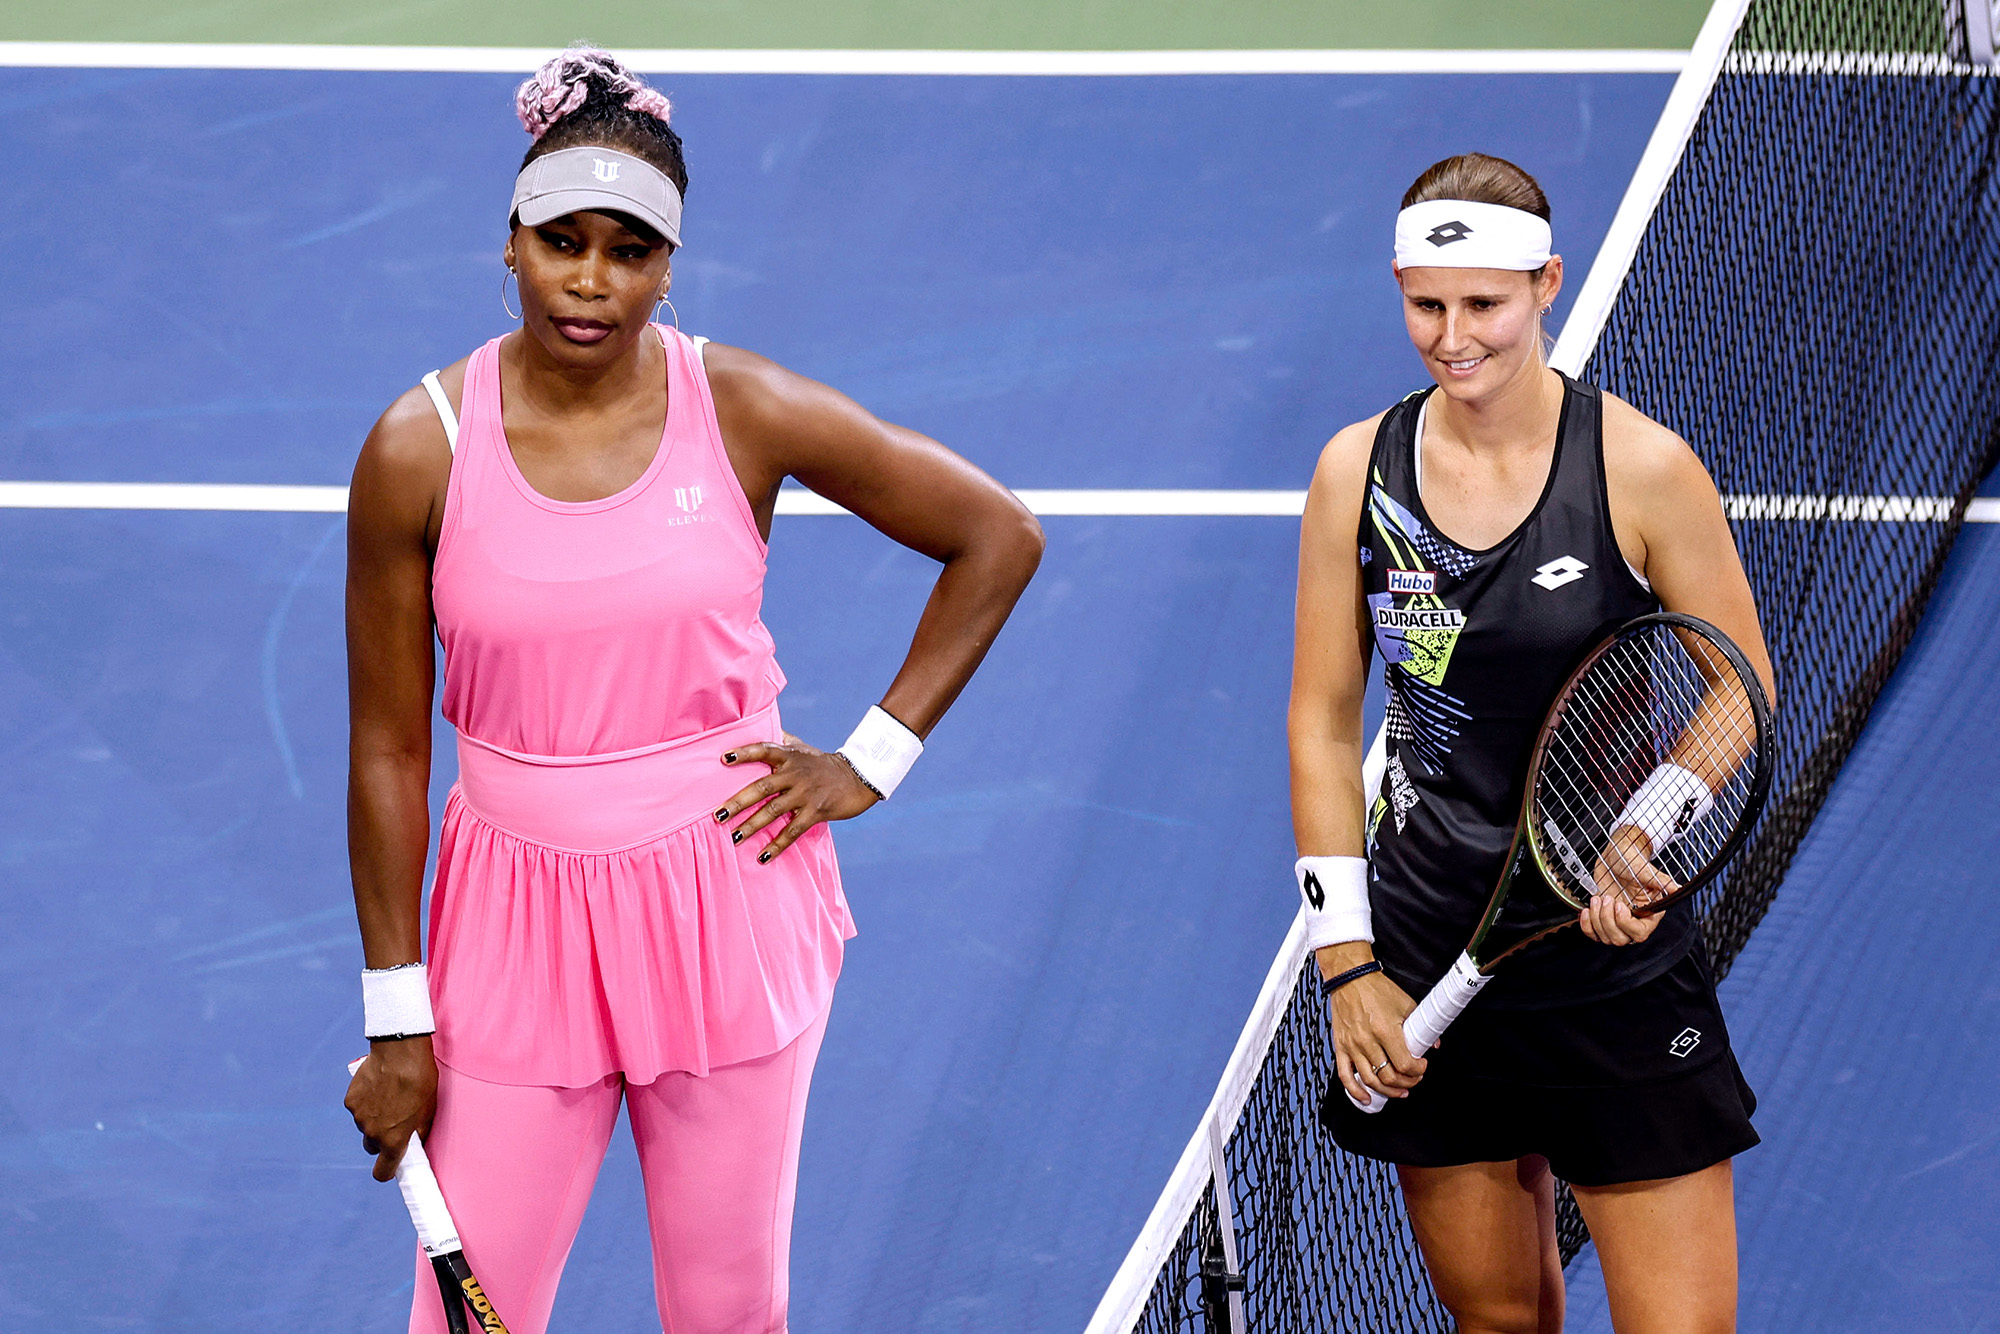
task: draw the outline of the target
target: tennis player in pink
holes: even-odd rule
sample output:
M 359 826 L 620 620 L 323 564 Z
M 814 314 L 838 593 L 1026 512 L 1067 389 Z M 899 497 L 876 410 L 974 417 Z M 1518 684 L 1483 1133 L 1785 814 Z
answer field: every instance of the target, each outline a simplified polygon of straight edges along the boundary
M 1040 527 L 1006 489 L 927 438 L 880 422 L 839 394 L 742 350 L 708 344 L 650 319 L 669 288 L 687 176 L 666 100 L 601 51 L 575 48 L 522 85 L 519 112 L 535 141 L 517 181 L 505 261 L 518 280 L 520 326 L 399 398 L 370 433 L 354 472 L 349 518 L 350 836 L 370 1052 L 346 1100 L 385 1181 L 413 1131 L 422 1133 L 472 1264 L 514 1334 L 541 1332 L 621 1103 L 628 1108 L 645 1180 L 660 1316 L 668 1334 L 767 1334 L 785 1330 L 792 1203 L 806 1097 L 851 922 L 828 826 L 889 796 L 989 647 L 1040 559 Z M 760 614 L 767 539 L 779 483 L 790 475 L 944 566 L 900 673 L 841 750 L 825 753 L 785 735 L 776 703 L 785 681 Z M 456 727 L 459 771 L 440 830 L 426 963 L 419 961 L 421 884 L 427 857 L 433 631 L 444 650 L 443 714 Z M 444 1329 L 421 1256 L 411 1331 Z

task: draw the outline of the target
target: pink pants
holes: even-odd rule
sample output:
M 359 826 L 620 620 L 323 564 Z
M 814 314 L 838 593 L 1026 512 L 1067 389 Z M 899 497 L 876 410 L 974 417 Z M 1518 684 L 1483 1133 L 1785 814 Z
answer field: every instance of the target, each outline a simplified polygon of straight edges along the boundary
M 581 1088 L 524 1087 L 484 1082 L 440 1064 L 437 1117 L 427 1147 L 465 1246 L 467 1258 L 512 1334 L 544 1334 L 563 1269 L 612 1133 L 621 1099 L 626 1103 L 642 1171 L 652 1242 L 657 1302 L 665 1334 L 783 1334 L 787 1327 L 789 1245 L 800 1141 L 809 1084 L 827 1021 L 824 1012 L 802 1035 L 772 1056 L 713 1069 L 704 1077 L 673 1071 L 646 1085 L 627 1085 L 618 1074 Z M 442 1334 L 445 1329 L 431 1266 L 419 1251 L 410 1334 Z

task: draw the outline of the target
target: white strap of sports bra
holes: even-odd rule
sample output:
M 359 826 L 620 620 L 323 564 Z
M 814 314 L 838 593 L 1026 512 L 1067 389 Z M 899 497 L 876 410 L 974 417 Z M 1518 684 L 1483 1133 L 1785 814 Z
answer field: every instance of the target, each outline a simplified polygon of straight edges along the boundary
M 449 448 L 455 454 L 459 426 L 457 417 L 441 384 L 438 371 L 434 370 L 422 377 L 422 384 L 431 399 L 446 433 Z

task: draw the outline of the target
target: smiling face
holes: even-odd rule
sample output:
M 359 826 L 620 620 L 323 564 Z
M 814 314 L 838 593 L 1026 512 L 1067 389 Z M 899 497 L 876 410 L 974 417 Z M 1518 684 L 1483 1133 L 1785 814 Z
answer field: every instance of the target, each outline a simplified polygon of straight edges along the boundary
M 671 284 L 671 249 L 663 239 L 634 231 L 626 219 L 614 214 L 581 211 L 537 226 L 517 226 L 507 243 L 503 258 L 518 273 L 523 330 L 558 364 L 583 369 L 605 366 L 631 349 L 649 323 L 653 308 Z
M 1506 270 L 1414 266 L 1397 270 L 1407 329 L 1429 372 L 1447 395 L 1462 402 L 1482 399 L 1542 366 L 1540 313 L 1561 290 L 1561 257 L 1555 257 L 1537 274 Z

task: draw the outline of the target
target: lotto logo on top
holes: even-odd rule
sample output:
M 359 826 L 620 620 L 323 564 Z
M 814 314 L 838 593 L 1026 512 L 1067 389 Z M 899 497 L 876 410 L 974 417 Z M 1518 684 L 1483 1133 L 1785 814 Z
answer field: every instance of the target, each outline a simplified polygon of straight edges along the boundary
M 1436 573 L 1426 570 L 1391 569 L 1387 572 L 1388 590 L 1391 594 L 1422 595 L 1434 594 L 1436 586 Z
M 614 161 L 593 158 L 593 176 L 601 182 L 608 183 L 614 182 L 619 178 L 620 164 Z
M 1591 567 L 1570 555 L 1565 555 L 1539 566 L 1531 582 L 1545 589 L 1552 590 L 1559 589 L 1582 578 L 1584 572 Z

